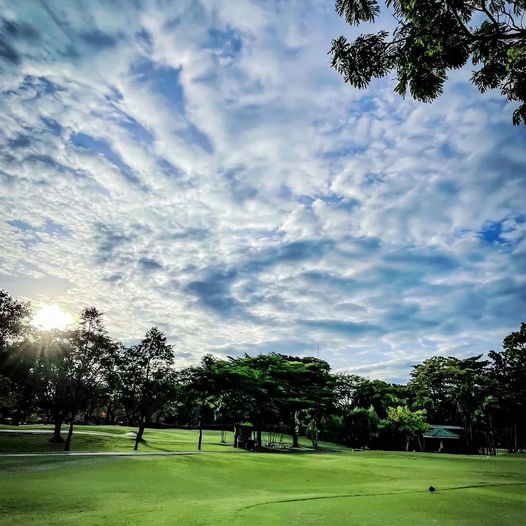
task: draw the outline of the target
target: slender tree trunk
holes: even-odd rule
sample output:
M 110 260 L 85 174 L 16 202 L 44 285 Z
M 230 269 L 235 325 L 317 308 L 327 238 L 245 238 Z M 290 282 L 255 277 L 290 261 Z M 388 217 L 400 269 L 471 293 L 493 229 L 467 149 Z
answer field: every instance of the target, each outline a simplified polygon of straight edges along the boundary
M 71 448 L 72 437 L 73 433 L 74 424 L 75 414 L 72 414 L 71 417 L 67 436 L 64 448 L 64 451 L 69 452 Z
M 315 426 L 312 431 L 312 437 L 311 439 L 313 447 L 317 447 L 318 446 L 319 432 L 317 427 Z
M 293 427 L 293 432 L 292 436 L 293 442 L 292 447 L 299 447 L 299 436 L 298 438 L 299 432 L 299 426 L 297 418 L 297 413 L 295 410 L 293 413 L 293 424 L 292 429 Z
M 62 418 L 58 418 L 54 420 L 54 429 L 52 437 L 50 438 L 50 442 L 55 443 L 64 443 L 64 440 L 62 436 L 61 437 Z
M 198 446 L 198 450 L 201 451 L 202 445 L 202 438 L 203 434 L 202 425 L 201 419 L 199 422 L 199 431 Z
M 257 447 L 260 448 L 262 447 L 262 433 L 261 429 L 258 429 L 256 433 L 256 435 Z
M 514 433 L 514 447 L 513 451 L 516 452 L 518 451 L 518 442 L 517 425 L 515 421 L 513 429 Z
M 79 407 L 77 407 L 78 401 L 79 389 L 81 384 L 81 380 L 79 376 L 77 376 L 72 396 L 73 401 L 70 414 L 71 415 L 68 433 L 65 444 L 64 451 L 70 451 L 73 432 L 74 421 L 76 417 Z
M 234 425 L 234 435 L 233 446 L 234 448 L 238 448 L 238 424 Z
M 113 416 L 112 418 L 113 410 L 113 402 L 110 402 L 107 407 L 104 422 L 106 424 L 110 424 L 114 422 L 112 422 Z
M 139 424 L 139 428 L 137 433 L 135 442 L 134 446 L 134 450 L 137 451 L 139 443 L 142 442 L 145 428 L 145 423 L 143 418 L 141 418 Z
M 405 451 L 407 452 L 409 451 L 410 441 L 410 437 L 408 434 L 406 437 L 406 446 Z

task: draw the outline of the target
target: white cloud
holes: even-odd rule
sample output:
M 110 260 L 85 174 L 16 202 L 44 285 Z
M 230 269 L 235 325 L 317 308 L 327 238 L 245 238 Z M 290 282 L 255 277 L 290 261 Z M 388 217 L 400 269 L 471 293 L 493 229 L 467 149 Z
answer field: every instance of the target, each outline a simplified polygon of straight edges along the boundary
M 377 81 L 367 93 L 349 88 L 329 67 L 327 53 L 331 38 L 350 31 L 327 4 L 230 2 L 146 3 L 136 10 L 127 1 L 116 7 L 93 2 L 81 13 L 65 3 L 9 3 L 3 15 L 26 30 L 10 42 L 20 58 L 19 63 L 2 62 L 1 142 L 0 286 L 38 301 L 58 301 L 73 312 L 90 303 L 104 309 L 111 333 L 127 341 L 139 338 L 152 323 L 166 331 L 186 358 L 207 352 L 278 350 L 311 354 L 319 342 L 331 365 L 398 379 L 407 375 L 410 364 L 434 353 L 477 353 L 496 347 L 500 339 L 519 325 L 526 301 L 524 294 L 524 131 L 510 126 L 510 108 L 494 94 L 481 95 L 466 82 L 466 71 L 454 73 L 444 96 L 429 106 L 393 95 L 391 80 Z

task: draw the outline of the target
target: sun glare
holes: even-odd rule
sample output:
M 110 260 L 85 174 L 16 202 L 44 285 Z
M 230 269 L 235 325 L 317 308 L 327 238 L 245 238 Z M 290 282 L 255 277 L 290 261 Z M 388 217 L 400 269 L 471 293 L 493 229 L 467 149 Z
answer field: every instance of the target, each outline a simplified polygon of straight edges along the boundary
M 72 322 L 71 316 L 63 311 L 57 304 L 49 304 L 41 307 L 34 315 L 32 322 L 35 327 L 41 330 L 50 330 L 55 329 L 64 330 Z

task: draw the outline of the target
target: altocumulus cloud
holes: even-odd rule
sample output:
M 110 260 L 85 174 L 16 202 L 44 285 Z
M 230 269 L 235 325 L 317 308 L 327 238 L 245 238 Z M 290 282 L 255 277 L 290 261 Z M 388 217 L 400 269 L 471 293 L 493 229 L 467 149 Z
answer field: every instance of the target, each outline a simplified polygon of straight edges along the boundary
M 479 95 L 467 81 L 469 70 L 454 73 L 443 96 L 431 106 L 396 97 L 390 80 L 376 82 L 367 93 L 349 89 L 329 67 L 327 53 L 331 38 L 350 31 L 335 14 L 331 2 L 172 1 L 168 2 L 3 2 L 0 30 L 0 197 L 1 201 L 0 286 L 37 301 L 59 301 L 73 311 L 92 303 L 104 310 L 111 333 L 129 342 L 139 338 L 151 324 L 159 325 L 176 345 L 180 362 L 194 361 L 207 350 L 224 355 L 275 350 L 292 354 L 320 353 L 336 368 L 403 380 L 412 364 L 434 353 L 475 354 L 497 347 L 502 337 L 523 321 L 526 305 L 525 131 L 509 126 L 509 108 L 494 94 Z

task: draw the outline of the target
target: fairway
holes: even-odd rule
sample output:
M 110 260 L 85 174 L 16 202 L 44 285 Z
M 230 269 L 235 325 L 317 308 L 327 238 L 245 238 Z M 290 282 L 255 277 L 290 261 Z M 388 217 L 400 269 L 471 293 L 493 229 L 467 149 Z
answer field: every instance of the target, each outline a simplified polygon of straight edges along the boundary
M 265 525 L 288 524 L 355 525 L 427 525 L 432 524 L 467 525 L 524 524 L 526 513 L 526 458 L 509 455 L 493 457 L 381 452 L 357 452 L 335 448 L 314 452 L 307 449 L 296 452 L 255 453 L 241 452 L 232 455 L 233 448 L 214 443 L 219 435 L 205 433 L 205 452 L 190 456 L 152 457 L 0 457 L 0 524 L 112 524 Z M 151 431 L 149 449 L 181 450 L 172 439 L 183 439 L 182 445 L 192 444 L 195 431 Z M 434 494 L 428 491 L 430 484 L 438 489 Z M 124 438 L 115 438 L 120 449 Z M 111 433 L 120 428 L 99 429 Z M 27 438 L 16 437 L 13 443 Z M 18 449 L 28 445 L 21 441 Z M 82 434 L 75 437 L 77 445 Z

